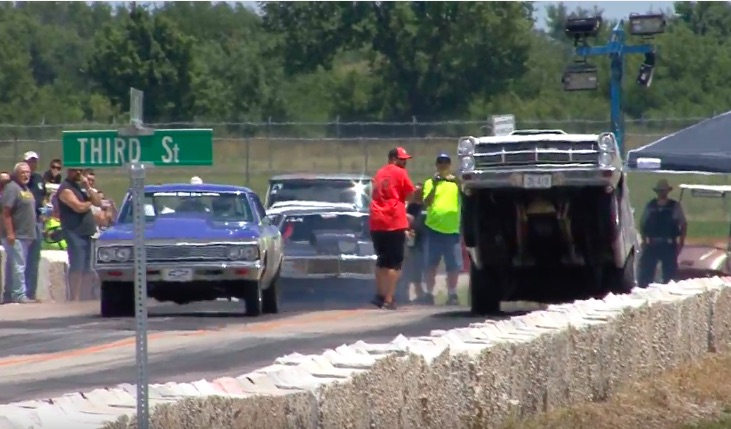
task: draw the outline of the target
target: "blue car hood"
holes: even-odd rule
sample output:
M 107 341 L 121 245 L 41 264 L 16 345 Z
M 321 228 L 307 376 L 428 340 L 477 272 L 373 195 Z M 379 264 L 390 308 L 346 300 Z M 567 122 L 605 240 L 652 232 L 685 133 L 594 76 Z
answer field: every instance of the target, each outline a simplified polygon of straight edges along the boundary
M 158 219 L 147 223 L 145 231 L 145 240 L 173 240 L 178 239 L 201 240 L 208 240 L 254 239 L 258 238 L 260 232 L 257 225 L 239 222 L 225 222 L 194 218 L 176 218 L 172 219 Z M 132 240 L 134 236 L 133 224 L 117 224 L 105 231 L 99 236 L 99 240 Z

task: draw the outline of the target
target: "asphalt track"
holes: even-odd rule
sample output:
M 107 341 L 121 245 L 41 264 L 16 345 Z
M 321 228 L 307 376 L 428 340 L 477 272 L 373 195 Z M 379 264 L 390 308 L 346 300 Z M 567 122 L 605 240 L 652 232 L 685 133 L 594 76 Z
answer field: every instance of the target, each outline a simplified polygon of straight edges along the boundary
M 149 322 L 149 374 L 152 383 L 183 382 L 227 376 L 237 376 L 272 363 L 278 357 L 296 351 L 302 353 L 320 353 L 325 349 L 360 340 L 368 342 L 388 342 L 399 334 L 415 336 L 428 334 L 430 330 L 459 327 L 485 319 L 469 315 L 466 308 L 452 307 L 403 306 L 397 312 L 371 308 L 358 297 L 358 301 L 330 299 L 318 293 L 309 298 L 295 297 L 283 300 L 281 314 L 250 318 L 242 316 L 243 303 L 218 301 L 181 306 L 151 303 Z M 72 304 L 41 304 L 0 306 L 0 404 L 56 396 L 66 393 L 134 382 L 136 375 L 134 347 L 135 319 L 101 319 L 98 315 L 98 304 L 93 302 Z

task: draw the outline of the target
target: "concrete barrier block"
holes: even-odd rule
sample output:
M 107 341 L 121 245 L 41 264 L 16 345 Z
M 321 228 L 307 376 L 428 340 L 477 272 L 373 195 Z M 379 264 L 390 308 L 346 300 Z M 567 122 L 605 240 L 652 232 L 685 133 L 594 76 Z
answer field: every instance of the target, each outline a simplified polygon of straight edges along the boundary
M 346 381 L 338 381 L 320 386 L 315 392 L 319 402 L 319 413 L 316 427 L 320 429 L 366 429 L 370 428 L 370 416 L 367 409 L 368 399 L 368 390 L 374 387 L 368 384 L 367 371 L 356 375 Z

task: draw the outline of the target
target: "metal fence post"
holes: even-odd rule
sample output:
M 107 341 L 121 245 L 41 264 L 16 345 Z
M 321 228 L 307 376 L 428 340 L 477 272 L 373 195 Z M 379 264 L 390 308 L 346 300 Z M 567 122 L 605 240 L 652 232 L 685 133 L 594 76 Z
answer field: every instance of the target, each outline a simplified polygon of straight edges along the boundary
M 266 134 L 267 138 L 268 158 L 268 170 L 271 172 L 273 169 L 273 158 L 272 149 L 271 132 L 272 118 L 273 117 L 269 116 L 267 126 L 267 130 Z
M 251 151 L 251 139 L 246 137 L 245 131 L 245 127 L 242 123 L 240 126 L 240 136 L 244 139 L 245 149 L 245 183 L 248 188 L 250 185 L 250 171 L 251 163 L 250 165 Z
M 361 145 L 363 153 L 364 161 L 364 172 L 368 173 L 369 171 L 369 155 L 367 145 L 364 136 L 363 124 L 360 124 L 360 137 Z
M 341 138 L 340 127 L 340 117 L 339 114 L 336 118 L 336 149 L 338 168 L 338 172 L 343 172 L 342 157 L 342 149 L 343 142 L 339 139 Z

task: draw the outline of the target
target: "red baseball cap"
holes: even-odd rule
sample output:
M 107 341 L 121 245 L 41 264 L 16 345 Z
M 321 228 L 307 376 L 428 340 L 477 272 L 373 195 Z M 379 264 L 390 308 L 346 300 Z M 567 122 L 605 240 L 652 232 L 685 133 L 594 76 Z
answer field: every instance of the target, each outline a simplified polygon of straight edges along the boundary
M 389 159 L 396 159 L 405 160 L 410 159 L 412 158 L 403 147 L 398 147 L 389 151 L 388 155 Z

